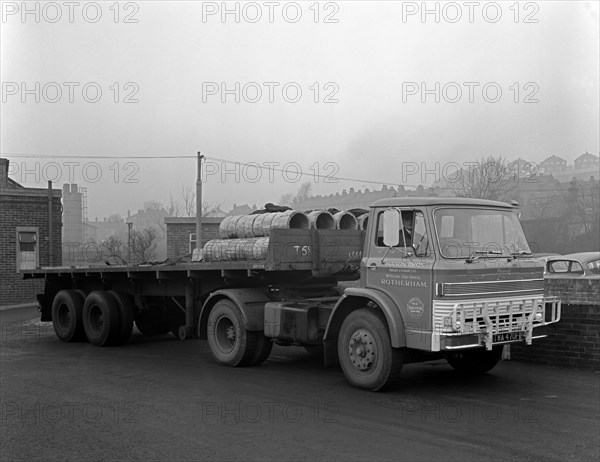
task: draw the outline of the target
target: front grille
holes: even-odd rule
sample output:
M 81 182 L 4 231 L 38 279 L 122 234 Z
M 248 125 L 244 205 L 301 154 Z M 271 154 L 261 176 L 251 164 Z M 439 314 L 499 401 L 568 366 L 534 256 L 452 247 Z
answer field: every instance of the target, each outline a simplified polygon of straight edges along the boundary
M 484 295 L 499 294 L 507 292 L 512 292 L 523 293 L 544 291 L 544 281 L 541 277 L 540 279 L 533 279 L 511 280 L 504 281 L 482 282 L 450 283 L 444 283 L 442 286 L 442 294 L 445 296 L 471 295 Z

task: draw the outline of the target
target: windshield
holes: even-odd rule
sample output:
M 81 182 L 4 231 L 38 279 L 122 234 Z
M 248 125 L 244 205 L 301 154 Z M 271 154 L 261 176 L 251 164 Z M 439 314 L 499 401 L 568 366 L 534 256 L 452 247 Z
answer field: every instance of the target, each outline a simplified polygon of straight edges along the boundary
M 488 209 L 462 208 L 444 208 L 434 211 L 435 227 L 442 256 L 446 258 L 468 258 L 475 253 L 483 257 L 497 257 L 515 255 L 522 253 L 531 253 L 517 216 L 512 211 Z

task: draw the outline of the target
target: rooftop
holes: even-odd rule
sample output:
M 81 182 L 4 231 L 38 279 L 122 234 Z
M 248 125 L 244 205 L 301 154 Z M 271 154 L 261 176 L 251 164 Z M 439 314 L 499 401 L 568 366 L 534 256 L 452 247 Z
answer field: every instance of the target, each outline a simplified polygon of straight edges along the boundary
M 452 206 L 485 206 L 509 208 L 514 208 L 509 204 L 503 202 L 479 199 L 448 197 L 393 197 L 379 200 L 372 204 L 371 207 L 403 207 L 426 206 L 451 205 Z

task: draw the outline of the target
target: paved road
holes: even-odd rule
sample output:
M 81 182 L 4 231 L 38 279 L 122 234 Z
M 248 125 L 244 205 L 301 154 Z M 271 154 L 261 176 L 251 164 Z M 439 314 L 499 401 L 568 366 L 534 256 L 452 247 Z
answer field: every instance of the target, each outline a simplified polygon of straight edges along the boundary
M 222 368 L 213 362 L 205 341 L 193 340 L 182 342 L 168 335 L 149 338 L 136 334 L 126 346 L 115 348 L 97 348 L 85 343 L 68 345 L 55 339 L 51 324 L 22 320 L 28 316 L 3 311 L 0 361 L 1 441 L 0 460 L 120 460 L 124 461 L 203 460 L 422 460 L 426 461 L 543 460 L 599 460 L 599 417 L 600 383 L 598 374 L 522 364 L 505 360 L 487 376 L 469 379 L 458 376 L 443 362 L 405 366 L 403 385 L 393 392 L 371 393 L 348 387 L 339 369 L 324 369 L 301 349 L 276 347 L 270 359 L 259 368 Z

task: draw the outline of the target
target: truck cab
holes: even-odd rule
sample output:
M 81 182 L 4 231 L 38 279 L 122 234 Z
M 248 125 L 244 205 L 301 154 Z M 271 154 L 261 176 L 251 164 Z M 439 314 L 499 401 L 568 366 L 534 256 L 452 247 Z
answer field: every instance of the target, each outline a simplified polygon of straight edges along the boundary
M 560 300 L 544 298 L 543 266 L 539 260 L 533 257 L 518 219 L 518 209 L 506 203 L 484 200 L 456 198 L 389 198 L 374 203 L 371 208 L 361 264 L 360 288 L 348 288 L 334 310 L 325 337 L 326 349 L 332 350 L 332 339 L 336 338 L 339 360 L 348 380 L 355 385 L 373 389 L 393 380 L 392 375 L 384 380 L 375 373 L 377 362 L 389 362 L 382 372 L 397 373 L 402 363 L 445 357 L 452 366 L 463 372 L 487 372 L 499 361 L 503 345 L 518 342 L 530 343 L 548 334 L 548 325 L 560 319 Z M 357 328 L 350 332 L 343 325 L 358 306 L 363 312 L 363 322 L 371 325 Z M 376 339 L 378 319 L 385 327 L 384 338 L 388 335 L 391 350 L 382 356 L 385 338 Z

